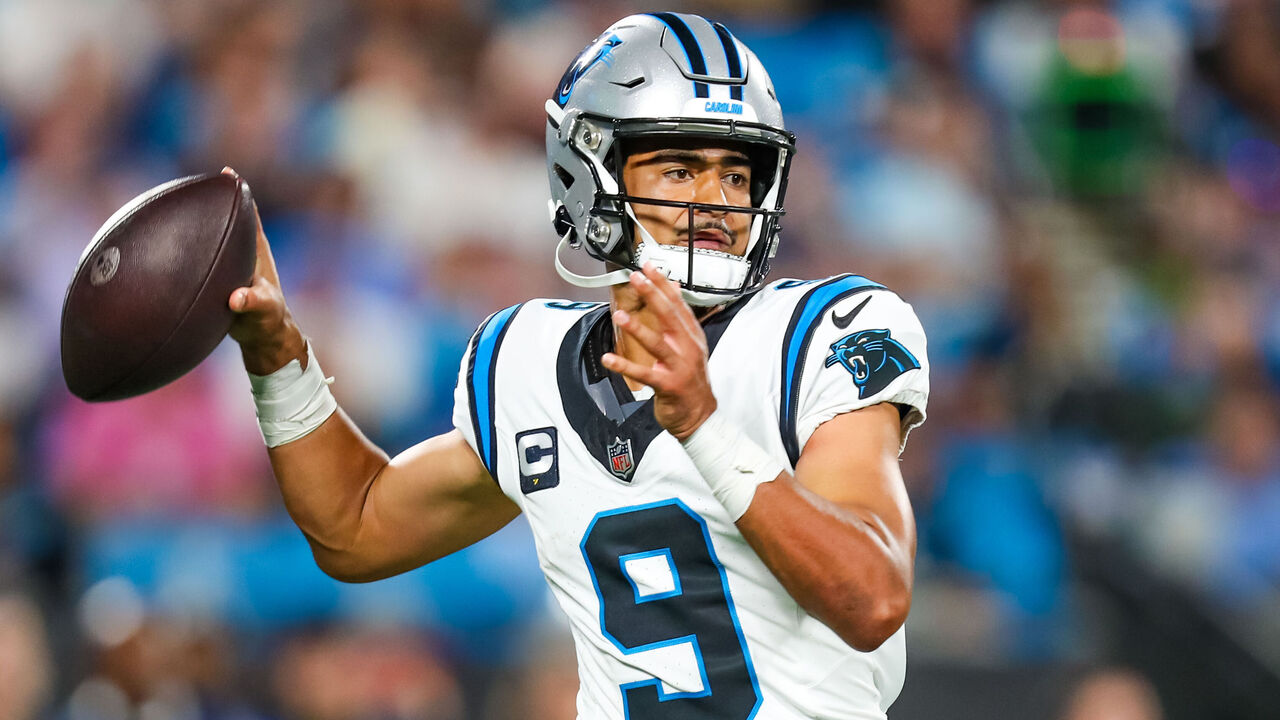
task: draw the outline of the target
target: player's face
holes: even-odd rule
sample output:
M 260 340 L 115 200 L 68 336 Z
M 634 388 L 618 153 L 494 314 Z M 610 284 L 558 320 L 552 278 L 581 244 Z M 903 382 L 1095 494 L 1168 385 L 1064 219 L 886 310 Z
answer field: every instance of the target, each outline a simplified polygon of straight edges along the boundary
M 621 173 L 627 193 L 639 197 L 742 207 L 750 207 L 751 167 L 747 154 L 730 146 L 721 146 L 703 143 L 673 144 L 656 148 L 639 148 L 628 156 Z M 742 256 L 746 251 L 752 214 L 738 212 L 695 210 L 692 219 L 694 246 Z M 638 220 L 659 244 L 687 244 L 689 239 L 689 210 L 685 207 L 670 207 L 633 202 L 632 206 Z

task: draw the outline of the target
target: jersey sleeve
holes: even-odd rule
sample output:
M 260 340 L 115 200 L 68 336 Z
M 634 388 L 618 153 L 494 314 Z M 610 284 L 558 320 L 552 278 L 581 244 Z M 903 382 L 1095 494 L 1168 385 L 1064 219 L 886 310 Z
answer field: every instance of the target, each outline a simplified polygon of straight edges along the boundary
M 473 334 L 461 359 L 457 383 L 454 392 L 454 403 L 452 417 L 453 426 L 462 433 L 467 443 L 478 453 L 477 441 L 478 433 L 476 427 L 471 378 L 478 339 L 484 327 L 483 322 Z
M 498 351 L 514 316 L 520 305 L 507 308 L 488 317 L 476 330 L 461 361 L 459 375 L 454 396 L 453 424 L 463 435 L 485 465 L 492 477 L 497 478 L 497 452 L 495 435 L 496 407 L 494 396 Z
M 876 286 L 843 294 L 822 305 L 820 313 L 806 313 L 807 326 L 793 330 L 794 335 L 804 330 L 805 336 L 795 338 L 800 350 L 792 359 L 791 399 L 794 436 L 783 440 L 793 452 L 793 465 L 816 427 L 838 415 L 887 401 L 901 407 L 901 453 L 910 430 L 924 421 L 929 391 L 929 371 L 924 330 L 910 305 L 890 291 Z

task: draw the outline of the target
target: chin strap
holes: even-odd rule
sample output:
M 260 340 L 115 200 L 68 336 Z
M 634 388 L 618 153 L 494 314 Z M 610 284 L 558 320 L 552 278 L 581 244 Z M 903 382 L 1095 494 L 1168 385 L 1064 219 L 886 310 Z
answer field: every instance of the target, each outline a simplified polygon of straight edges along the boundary
M 699 284 L 726 289 L 727 293 L 714 293 L 688 290 L 683 287 L 689 280 L 687 271 L 689 247 L 677 245 L 663 245 L 657 242 L 634 214 L 628 202 L 625 211 L 631 218 L 641 238 L 635 253 L 636 265 L 641 266 L 651 261 L 657 270 L 682 286 L 682 296 L 689 305 L 700 307 L 713 307 L 727 303 L 739 296 L 734 291 L 744 285 L 750 266 L 746 258 L 713 250 L 693 248 Z M 562 279 L 578 287 L 589 288 L 607 287 L 627 282 L 632 270 L 624 268 L 595 275 L 584 275 L 573 272 L 564 265 L 561 255 L 565 248 L 571 248 L 570 238 L 575 231 L 571 228 L 561 236 L 554 253 L 555 269 Z M 548 203 L 554 218 L 555 203 Z
M 561 256 L 563 249 L 570 247 L 569 238 L 574 230 L 570 230 L 562 237 L 557 245 L 554 255 L 555 268 L 562 279 L 578 287 L 589 288 L 605 287 L 625 283 L 632 271 L 625 268 L 597 275 L 581 275 L 570 270 L 562 263 Z
M 705 299 L 691 304 L 714 305 L 729 301 L 734 297 L 733 293 L 743 286 L 750 264 L 743 258 L 731 254 L 703 248 L 693 248 L 698 285 L 722 289 L 731 294 L 707 293 L 684 290 L 686 298 L 695 297 Z M 636 248 L 636 262 L 640 265 L 649 262 L 670 279 L 682 285 L 689 282 L 688 272 L 689 247 L 682 245 L 665 245 L 643 242 Z
M 625 283 L 633 271 L 625 268 L 596 275 L 582 275 L 569 270 L 563 263 L 560 256 L 564 248 L 570 247 L 568 232 L 559 242 L 554 253 L 555 268 L 562 279 L 576 286 L 586 288 L 599 288 Z M 642 243 L 637 254 L 639 263 L 653 262 L 656 268 L 669 278 L 678 282 L 683 278 L 687 252 L 686 248 L 675 246 L 649 245 Z M 736 295 L 692 291 L 682 288 L 680 293 L 689 305 L 701 307 L 712 307 L 727 303 L 735 299 Z M 745 276 L 746 262 L 734 256 L 714 257 L 710 253 L 715 252 L 698 250 L 700 268 L 715 260 L 730 275 Z

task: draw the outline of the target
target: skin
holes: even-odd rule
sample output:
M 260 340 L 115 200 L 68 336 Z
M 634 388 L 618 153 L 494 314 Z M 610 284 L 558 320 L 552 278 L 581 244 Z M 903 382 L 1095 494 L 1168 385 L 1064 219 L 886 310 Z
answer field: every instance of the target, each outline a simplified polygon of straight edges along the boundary
M 727 147 L 694 146 L 686 143 L 675 147 L 641 148 L 629 155 L 622 172 L 623 183 L 633 194 L 663 200 L 690 201 L 744 207 L 750 204 L 751 167 L 748 157 L 740 151 Z M 751 215 L 743 213 L 699 211 L 694 216 L 695 246 L 740 255 L 746 253 Z M 689 224 L 687 209 L 637 203 L 632 206 L 637 218 L 659 244 L 687 244 Z
M 901 424 L 896 406 L 882 404 L 840 415 L 818 427 L 801 454 L 794 476 L 786 472 L 759 486 L 746 513 L 737 521 L 738 530 L 795 600 L 857 650 L 873 651 L 902 626 L 910 605 L 916 539 L 912 513 L 898 465 Z M 392 459 L 369 442 L 340 409 L 312 434 L 268 451 L 287 508 L 310 542 L 319 567 L 345 581 L 369 581 L 409 570 L 484 538 L 512 520 L 519 511 L 490 478 L 479 458 L 457 430 L 428 440 Z M 627 282 L 610 288 L 616 344 L 601 363 L 625 377 L 632 388 L 653 387 L 655 419 L 678 440 L 690 436 L 717 407 L 707 374 L 708 347 L 702 328 L 675 285 L 648 265 Z M 744 155 L 728 146 L 681 146 L 674 148 L 638 148 L 623 167 L 623 181 L 632 195 L 747 207 L 751 169 Z M 267 374 L 296 358 L 305 363 L 305 342 L 286 306 L 264 234 L 258 233 L 258 268 L 251 286 L 234 291 L 228 303 L 238 316 L 232 331 L 250 373 Z M 745 253 L 750 217 L 744 213 L 698 211 L 694 216 L 695 243 L 740 255 Z M 686 209 L 635 204 L 637 218 L 660 244 L 687 243 Z

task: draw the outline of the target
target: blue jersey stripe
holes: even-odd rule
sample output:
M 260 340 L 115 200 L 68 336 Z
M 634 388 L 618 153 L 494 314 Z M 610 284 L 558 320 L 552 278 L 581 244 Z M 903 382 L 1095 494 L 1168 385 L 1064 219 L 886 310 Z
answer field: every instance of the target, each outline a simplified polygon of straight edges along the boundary
M 476 352 L 479 339 L 490 322 L 491 318 L 480 325 L 473 334 L 469 342 L 467 354 L 468 360 L 466 379 L 469 412 L 472 423 L 473 436 L 478 446 L 482 435 L 480 418 L 477 411 L 476 400 L 476 394 L 473 388 L 473 381 L 475 372 Z
M 676 14 L 668 12 L 661 13 L 650 13 L 650 15 L 660 20 L 670 28 L 680 42 L 689 62 L 691 72 L 696 75 L 707 75 L 706 61 L 696 37 L 686 23 Z M 709 86 L 704 82 L 694 81 L 695 97 L 704 98 L 709 98 Z
M 883 289 L 882 285 L 857 275 L 845 275 L 828 281 L 810 290 L 798 304 L 787 329 L 783 344 L 782 363 L 782 388 L 780 402 L 779 424 L 783 441 L 793 467 L 799 459 L 799 445 L 796 433 L 796 413 L 798 409 L 800 380 L 808 346 L 814 332 L 821 322 L 824 311 L 836 302 L 854 293 L 875 289 Z
M 512 318 L 521 306 L 516 305 L 498 312 L 489 319 L 478 333 L 468 372 L 473 412 L 473 420 L 479 454 L 490 474 L 496 479 L 496 458 L 494 396 L 496 369 L 496 356 Z
M 729 76 L 738 79 L 744 79 L 739 54 L 732 34 L 720 23 L 713 23 L 725 52 Z M 742 85 L 734 85 L 730 87 L 731 98 L 735 100 L 742 100 L 743 96 Z

